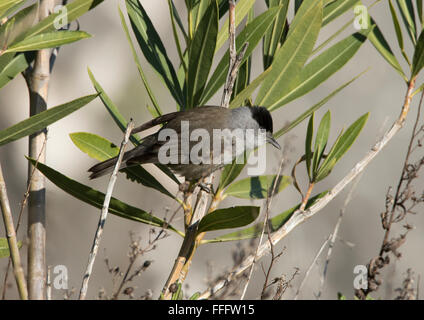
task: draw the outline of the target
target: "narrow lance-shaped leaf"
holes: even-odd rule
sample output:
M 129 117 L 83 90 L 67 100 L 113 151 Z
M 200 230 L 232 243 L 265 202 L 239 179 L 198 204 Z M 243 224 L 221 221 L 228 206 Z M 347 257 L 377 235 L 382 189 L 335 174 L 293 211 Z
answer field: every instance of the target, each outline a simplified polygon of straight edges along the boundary
M 38 2 L 35 3 L 21 10 L 15 14 L 12 18 L 8 20 L 0 26 L 0 43 L 2 44 L 2 48 L 6 48 L 10 46 L 15 40 L 23 34 L 36 23 L 38 22 L 38 12 L 39 8 L 38 6 Z
M 84 202 L 97 208 L 101 209 L 103 205 L 105 194 L 69 178 L 66 176 L 42 163 L 38 163 L 37 168 L 44 176 L 59 188 L 76 198 Z M 113 197 L 110 199 L 109 212 L 115 215 L 128 219 L 144 223 L 150 225 L 161 227 L 165 225 L 164 221 L 142 210 L 127 204 Z M 181 235 L 183 234 L 170 225 L 169 224 L 168 229 L 176 232 Z M 36 165 L 37 161 L 28 157 L 28 160 L 34 165 Z
M 197 29 L 193 39 L 190 44 L 189 51 L 188 72 L 187 95 L 187 108 L 193 108 L 199 104 L 209 73 L 210 69 L 212 65 L 218 30 L 218 7 L 216 1 L 212 1 L 211 4 L 205 13 Z
M 312 148 L 312 144 L 314 129 L 314 113 L 312 113 L 309 120 L 307 130 L 305 142 L 305 158 L 308 176 L 310 181 L 312 180 L 311 170 L 312 154 L 313 156 Z
M 126 0 L 126 5 L 131 24 L 138 43 L 146 59 L 157 72 L 178 104 L 181 106 L 185 105 L 182 92 L 174 69 L 159 35 L 153 25 L 145 10 L 139 1 L 135 0 Z
M 318 168 L 323 156 L 324 150 L 327 144 L 328 139 L 330 130 L 331 116 L 330 111 L 328 110 L 321 120 L 317 133 L 315 140 L 315 144 L 313 157 L 312 162 L 312 173 L 313 181 L 315 181 L 316 176 Z
M 333 97 L 342 90 L 349 85 L 367 71 L 368 70 L 366 70 L 344 84 L 335 90 L 319 102 L 311 107 L 288 125 L 277 131 L 274 135 L 275 139 L 276 138 L 280 137 L 288 132 L 298 125 L 309 116 L 314 112 L 318 110 L 324 105 Z
M 65 117 L 75 111 L 83 107 L 97 97 L 97 93 L 96 95 L 91 95 L 76 99 L 70 102 L 49 109 L 22 121 L 0 132 L 0 146 L 32 134 L 41 130 L 53 123 Z
M 119 147 L 118 147 L 106 139 L 94 134 L 83 132 L 78 132 L 70 134 L 71 139 L 78 148 L 89 156 L 99 161 L 103 161 L 119 155 Z M 125 172 L 128 179 L 138 182 L 147 187 L 155 189 L 172 198 L 175 198 L 163 185 L 146 170 L 140 166 L 134 166 L 121 170 Z
M 323 14 L 323 26 L 327 25 L 329 23 L 348 11 L 355 5 L 359 3 L 361 1 L 357 0 L 337 0 L 324 7 Z
M 255 238 L 260 236 L 262 232 L 263 228 L 263 222 L 252 225 L 253 226 L 240 230 L 235 231 L 212 239 L 207 239 L 202 241 L 200 244 L 232 241 L 247 239 Z M 294 212 L 300 208 L 300 203 L 298 205 L 279 214 L 268 220 L 269 225 L 272 233 L 282 228 L 289 219 L 290 219 Z M 327 192 L 322 193 L 313 197 L 307 202 L 306 209 L 308 209 L 312 205 L 316 203 L 316 201 L 323 197 Z
M 20 41 L 24 37 L 28 37 L 33 36 L 50 31 L 55 31 L 56 29 L 55 25 L 58 18 L 66 11 L 66 15 L 68 23 L 72 22 L 83 14 L 90 10 L 94 8 L 98 5 L 104 1 L 102 0 L 74 0 L 57 13 L 51 13 L 48 17 L 44 19 L 24 33 L 21 37 L 16 39 L 16 41 Z
M 235 108 L 244 105 L 244 102 L 251 97 L 253 93 L 259 86 L 266 77 L 271 70 L 272 67 L 269 67 L 256 78 L 243 90 L 238 94 L 235 97 L 231 102 L 229 107 L 231 108 Z
M 322 0 L 320 0 L 311 5 L 305 13 L 301 17 L 299 21 L 295 16 L 296 25 L 289 34 L 287 39 L 282 47 L 278 51 L 275 56 L 272 66 L 272 70 L 263 82 L 261 86 L 255 103 L 266 107 L 271 110 L 276 108 L 280 104 L 281 98 L 281 92 L 285 90 L 284 88 L 294 82 L 301 69 L 309 57 L 318 35 L 320 28 L 322 17 Z M 301 8 L 307 4 L 305 1 Z
M 420 35 L 418 39 L 417 45 L 416 45 L 414 54 L 413 58 L 412 69 L 412 76 L 410 77 L 415 77 L 421 71 L 424 66 L 424 30 L 423 30 Z
M 396 2 L 401 13 L 402 18 L 404 22 L 404 24 L 407 30 L 413 44 L 415 45 L 416 43 L 416 37 L 417 33 L 415 19 L 415 14 L 413 4 L 411 0 L 397 0 Z
M 373 27 L 373 31 L 369 34 L 369 38 L 372 44 L 387 62 L 400 74 L 405 81 L 407 81 L 407 78 L 402 69 L 397 59 L 393 53 L 389 45 L 381 31 L 374 20 L 371 17 L 371 24 Z
M 127 126 L 127 122 L 125 118 L 121 114 L 116 106 L 109 97 L 104 90 L 100 84 L 98 83 L 90 69 L 88 68 L 87 70 L 91 81 L 95 90 L 98 94 L 106 109 L 120 129 L 125 132 Z M 139 141 L 140 139 L 137 134 L 130 135 L 130 139 L 134 145 L 139 145 L 140 143 Z
M 243 163 L 239 163 L 238 164 L 237 159 L 234 159 L 232 163 L 225 166 L 221 174 L 220 181 L 217 192 L 219 192 L 222 190 L 232 182 L 238 177 L 245 166 L 250 153 L 251 152 L 247 149 L 243 155 L 242 155 L 244 159 Z
M 263 40 L 263 61 L 264 69 L 267 69 L 271 64 L 274 56 L 277 49 L 280 44 L 280 40 L 283 34 L 286 22 L 287 15 L 288 11 L 289 1 L 287 0 L 270 0 L 269 3 L 269 7 L 276 7 L 280 6 L 280 10 L 270 29 L 266 33 Z
M 15 52 L 20 52 L 33 51 L 48 48 L 52 48 L 57 47 L 90 37 L 91 37 L 88 33 L 81 31 L 57 31 L 55 32 L 49 32 L 37 35 L 32 37 L 26 38 L 19 42 L 15 43 L 4 51 L 4 53 Z
M 424 24 L 423 5 L 423 0 L 417 0 L 417 7 L 418 17 L 421 24 L 422 25 Z
M 155 109 L 148 109 L 154 118 L 162 115 L 162 112 L 150 86 L 145 75 L 140 62 L 133 43 L 131 38 L 129 32 L 127 25 L 125 21 L 124 16 L 120 8 L 118 8 L 122 26 L 126 35 L 126 37 L 130 46 L 134 61 L 136 63 L 140 76 L 151 101 L 152 101 L 154 108 Z
M 1 88 L 6 85 L 9 81 L 13 80 L 16 76 L 17 75 L 24 71 L 29 65 L 29 63 L 26 58 L 24 54 L 17 54 L 0 72 L 0 88 Z
M 224 229 L 235 228 L 245 226 L 249 224 L 255 220 L 258 216 L 260 211 L 260 207 L 250 206 L 237 206 L 239 207 L 234 207 L 215 210 L 207 215 L 200 221 L 197 232 L 200 233 L 208 231 L 220 230 Z
M 293 80 L 289 86 L 284 86 L 280 91 L 280 99 L 278 105 L 275 107 L 284 105 L 304 95 L 313 90 L 338 71 L 349 61 L 350 61 L 365 41 L 371 29 L 370 29 L 360 33 L 355 33 L 340 41 L 316 57 L 303 68 L 298 76 Z
M 236 39 L 236 43 L 237 53 L 239 53 L 242 47 L 246 42 L 249 43 L 242 61 L 243 64 L 250 56 L 255 48 L 259 43 L 265 33 L 271 25 L 278 12 L 279 8 L 271 8 L 250 22 L 239 34 Z M 206 104 L 212 97 L 225 83 L 228 70 L 229 58 L 229 50 L 227 50 L 214 71 L 207 84 L 200 102 L 200 106 Z
M 239 198 L 248 199 L 265 199 L 269 196 L 272 196 L 280 192 L 286 188 L 291 182 L 291 178 L 286 176 L 266 175 L 261 176 L 257 176 L 251 177 L 237 181 L 229 186 L 224 193 L 225 196 L 231 196 Z M 272 192 L 275 184 L 275 190 L 273 194 Z
M 5 17 L 6 17 L 12 13 L 16 10 L 22 5 L 23 5 L 26 0 L 3 0 L 0 4 L 0 19 L 2 19 Z
M 368 119 L 369 113 L 366 113 L 353 123 L 339 138 L 335 143 L 321 166 L 315 180 L 319 181 L 325 178 L 331 171 L 336 163 L 338 162 L 351 146 L 358 136 Z

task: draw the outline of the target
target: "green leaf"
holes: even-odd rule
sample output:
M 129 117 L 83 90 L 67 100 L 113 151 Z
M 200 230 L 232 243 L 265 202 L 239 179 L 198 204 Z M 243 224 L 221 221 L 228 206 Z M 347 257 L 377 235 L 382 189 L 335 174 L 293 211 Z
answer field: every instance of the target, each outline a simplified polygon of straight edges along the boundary
M 272 67 L 269 67 L 268 69 L 263 72 L 256 78 L 243 90 L 238 94 L 237 94 L 231 102 L 229 107 L 231 108 L 235 108 L 244 105 L 244 102 L 251 97 L 254 92 L 259 86 L 266 77 L 271 70 Z
M 18 54 L 0 71 L 0 88 L 4 87 L 7 83 L 15 78 L 15 76 L 19 74 L 25 70 L 29 65 L 29 64 L 24 54 Z
M 293 121 L 288 125 L 277 131 L 274 135 L 275 139 L 276 138 L 280 137 L 295 127 L 299 124 L 314 112 L 321 108 L 324 105 L 333 97 L 342 90 L 349 85 L 367 71 L 364 71 L 358 75 L 335 90 L 330 94 L 319 102 L 310 108 Z
M 36 23 L 38 22 L 38 12 L 39 10 L 38 1 L 33 4 L 23 9 L 18 12 L 10 19 L 0 26 L 0 43 L 3 43 L 2 48 L 6 48 L 10 46 L 17 39 L 23 39 L 22 36 L 26 32 Z
M 315 140 L 315 145 L 312 163 L 312 173 L 313 180 L 314 182 L 318 171 L 319 165 L 323 156 L 324 150 L 326 146 L 328 140 L 330 128 L 331 120 L 331 114 L 328 110 L 321 120 L 317 133 Z
M 199 296 L 200 298 L 201 293 L 200 292 L 196 292 L 188 299 L 191 300 L 198 300 Z
M 235 23 L 236 27 L 241 23 L 244 18 L 249 12 L 250 10 L 253 6 L 255 2 L 255 0 L 239 0 L 236 4 L 235 11 L 236 15 L 235 19 Z M 228 17 L 219 31 L 217 37 L 217 41 L 215 51 L 215 53 L 220 49 L 228 38 L 228 34 L 229 22 Z
M 424 23 L 423 6 L 423 0 L 417 0 L 417 11 L 419 20 L 422 26 Z
M 2 0 L 2 1 L 0 4 L 0 19 L 2 19 L 5 17 L 6 17 L 11 14 L 19 8 L 26 0 Z
M 359 3 L 359 0 L 337 0 L 324 7 L 323 14 L 323 26 L 327 25 L 329 23 L 348 11 L 349 10 L 354 6 Z
M 189 48 L 188 74 L 187 91 L 187 108 L 193 108 L 199 104 L 209 73 L 213 60 L 214 52 L 216 44 L 218 28 L 218 6 L 216 1 L 212 1 L 197 28 Z
M 0 146 L 34 133 L 44 129 L 49 125 L 65 117 L 75 111 L 83 107 L 97 97 L 97 95 L 89 95 L 55 107 L 42 112 L 16 124 L 0 132 Z
M 244 43 L 248 42 L 249 44 L 242 61 L 243 64 L 247 60 L 266 32 L 271 25 L 279 10 L 279 8 L 272 8 L 257 17 L 246 26 L 236 38 L 236 43 L 237 53 L 239 53 Z M 206 104 L 225 82 L 228 70 L 229 60 L 229 51 L 228 49 L 220 61 L 207 84 L 200 102 L 200 106 Z
M 59 188 L 74 197 L 84 202 L 97 208 L 101 209 L 103 205 L 105 194 L 69 178 L 66 176 L 42 163 L 38 163 L 37 168 L 43 175 Z M 150 225 L 161 227 L 165 225 L 164 221 L 138 208 L 129 205 L 113 197 L 110 199 L 109 212 L 120 217 L 143 223 Z M 170 225 L 166 228 L 173 231 L 174 231 L 181 235 L 183 234 Z M 30 158 L 26 158 L 34 165 L 36 164 L 36 160 Z
M 411 78 L 415 77 L 421 71 L 424 66 L 424 30 L 423 30 L 420 35 L 418 39 L 417 45 L 416 45 L 414 54 L 413 58 L 412 69 L 412 73 Z
M 88 73 L 91 81 L 95 89 L 104 105 L 106 109 L 109 113 L 122 132 L 125 132 L 128 124 L 126 120 L 119 111 L 115 104 L 112 101 L 106 93 L 100 84 L 98 83 L 90 69 L 88 67 Z M 140 144 L 140 138 L 136 133 L 130 136 L 131 142 L 136 146 Z
M 280 7 L 279 12 L 270 29 L 266 33 L 263 40 L 263 61 L 264 69 L 268 69 L 272 62 L 277 48 L 281 45 L 280 40 L 283 35 L 284 29 L 285 27 L 289 4 L 289 0 L 269 0 L 269 7 Z
M 413 5 L 411 0 L 397 0 L 396 2 L 401 13 L 402 18 L 405 26 L 407 30 L 413 44 L 415 45 L 416 43 L 416 38 L 417 30 L 416 32 L 415 14 Z
M 89 68 L 88 71 L 91 80 L 96 91 L 99 95 L 104 105 L 111 116 L 122 132 L 125 132 L 128 124 L 126 120 L 122 115 L 119 110 L 109 97 L 104 90 L 96 80 Z M 175 176 L 166 166 L 157 164 L 156 166 L 175 182 L 179 185 L 179 180 Z M 134 146 L 138 146 L 140 144 L 140 140 L 141 140 L 137 134 L 134 134 L 129 137 Z
M 358 136 L 368 119 L 369 113 L 366 113 L 357 120 L 347 129 L 345 133 L 340 136 L 335 143 L 321 166 L 316 177 L 316 182 L 317 182 L 325 178 L 331 171 L 336 163 L 338 162 L 351 146 Z
M 132 28 L 141 49 L 146 59 L 155 70 L 164 82 L 167 87 L 174 98 L 178 105 L 183 106 L 185 105 L 182 91 L 179 84 L 177 76 L 160 37 L 143 7 L 140 2 L 133 0 L 126 0 L 127 11 L 131 22 Z
M 311 169 L 311 165 L 313 153 L 312 150 L 312 144 L 314 129 L 314 113 L 312 113 L 308 124 L 305 142 L 305 158 L 308 176 L 310 181 L 312 180 Z
M 288 186 L 291 182 L 291 178 L 286 176 L 266 175 L 261 176 L 255 176 L 240 180 L 230 185 L 225 191 L 224 195 L 229 196 L 246 199 L 265 199 L 269 196 L 272 196 L 280 192 Z M 275 182 L 277 185 L 274 194 L 270 194 L 273 190 Z M 275 181 L 277 178 L 279 181 Z
M 372 32 L 369 34 L 369 38 L 372 44 L 387 62 L 401 75 L 403 79 L 407 81 L 407 78 L 402 69 L 398 61 L 392 51 L 389 45 L 381 31 L 374 20 L 371 17 L 371 25 L 374 27 Z
M 0 238 L 0 258 L 9 257 L 10 255 L 9 247 L 8 242 L 6 238 Z M 18 248 L 21 248 L 22 246 L 22 242 L 20 241 L 18 241 Z
M 256 101 L 256 105 L 266 106 L 270 110 L 277 108 L 280 104 L 282 92 L 294 82 L 301 69 L 309 57 L 311 53 L 320 29 L 322 17 L 322 0 L 314 2 L 303 15 L 300 15 L 300 21 L 297 14 L 292 25 L 295 24 L 294 30 L 291 28 L 287 39 L 282 47 L 276 53 L 272 66 L 272 70 L 262 83 Z M 302 8 L 309 2 L 304 2 Z
M 393 23 L 395 30 L 398 43 L 400 49 L 403 50 L 404 50 L 404 44 L 402 32 L 398 18 L 395 10 L 391 1 L 392 0 L 389 0 L 389 6 Z
M 366 40 L 366 36 L 369 32 L 369 30 L 364 33 L 355 33 L 340 41 L 316 57 L 301 70 L 299 75 L 292 81 L 290 85 L 280 89 L 278 106 L 284 105 L 304 95 L 317 87 L 342 68 L 356 53 Z
M 163 114 L 156 99 L 151 89 L 143 70 L 137 54 L 132 40 L 130 36 L 128 28 L 123 14 L 120 8 L 118 8 L 122 26 L 126 35 L 126 37 L 130 46 L 134 61 L 136 63 L 140 76 L 151 101 L 152 101 L 154 108 L 155 109 L 148 108 L 153 117 L 157 117 Z
M 216 210 L 206 215 L 200 222 L 198 228 L 198 234 L 204 232 L 218 230 L 241 227 L 249 224 L 255 220 L 258 216 L 260 211 L 260 207 L 250 206 L 239 206 L 235 207 L 220 209 Z
M 238 240 L 255 238 L 260 236 L 262 232 L 263 228 L 263 222 L 254 225 L 250 227 L 223 235 L 212 239 L 207 239 L 202 241 L 200 244 L 232 241 Z M 274 232 L 280 229 L 290 219 L 294 212 L 300 208 L 300 203 L 298 205 L 268 220 L 271 232 Z M 307 202 L 306 209 L 312 205 L 316 203 L 316 201 L 323 197 L 327 192 L 322 193 L 313 197 Z
M 75 0 L 65 6 L 66 10 L 67 19 L 69 23 L 75 20 L 88 11 L 94 8 L 98 5 L 104 1 L 102 0 Z M 55 25 L 56 19 L 62 14 L 62 10 L 57 13 L 53 13 L 25 32 L 22 36 L 27 37 L 33 36 L 51 31 L 56 31 Z M 23 39 L 17 39 L 18 42 Z
M 19 42 L 15 43 L 4 51 L 4 53 L 13 52 L 20 52 L 33 51 L 48 48 L 52 48 L 57 47 L 90 37 L 91 37 L 88 33 L 81 31 L 57 31 L 53 32 L 49 32 L 30 37 L 23 40 Z
M 220 181 L 218 189 L 218 191 L 222 190 L 236 179 L 239 175 L 245 166 L 247 162 L 248 157 L 250 153 L 251 152 L 247 149 L 243 155 L 244 159 L 245 160 L 241 162 L 243 163 L 237 163 L 238 158 L 234 159 L 232 163 L 225 166 L 221 174 Z
M 111 142 L 100 136 L 94 134 L 83 132 L 70 133 L 70 137 L 73 142 L 78 148 L 89 156 L 99 161 L 103 161 L 116 156 L 119 154 L 119 148 Z M 134 166 L 121 170 L 126 173 L 128 179 L 142 184 L 147 187 L 155 189 L 172 198 L 175 198 L 164 186 L 146 170 L 140 166 Z

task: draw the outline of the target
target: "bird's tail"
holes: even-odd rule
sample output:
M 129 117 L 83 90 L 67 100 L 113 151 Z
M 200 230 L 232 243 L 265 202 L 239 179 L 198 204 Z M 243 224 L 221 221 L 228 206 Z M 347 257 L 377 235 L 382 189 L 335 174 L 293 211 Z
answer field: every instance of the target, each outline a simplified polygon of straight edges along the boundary
M 114 157 L 99 163 L 95 165 L 88 169 L 88 172 L 92 172 L 91 173 L 89 177 L 91 179 L 95 179 L 97 178 L 105 175 L 112 172 L 117 161 L 118 157 L 117 155 L 116 157 Z M 126 162 L 133 154 L 135 149 L 134 149 L 124 153 L 123 159 L 119 169 L 120 170 L 125 168 L 129 166 Z

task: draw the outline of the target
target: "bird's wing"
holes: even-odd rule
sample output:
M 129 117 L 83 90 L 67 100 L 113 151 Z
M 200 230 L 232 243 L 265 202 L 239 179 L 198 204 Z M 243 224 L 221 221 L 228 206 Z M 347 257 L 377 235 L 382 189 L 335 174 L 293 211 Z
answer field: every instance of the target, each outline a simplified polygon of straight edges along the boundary
M 178 112 L 173 112 L 158 117 L 151 120 L 133 129 L 131 133 L 133 134 L 136 133 L 146 130 L 160 124 L 171 121 L 172 120 L 180 113 Z

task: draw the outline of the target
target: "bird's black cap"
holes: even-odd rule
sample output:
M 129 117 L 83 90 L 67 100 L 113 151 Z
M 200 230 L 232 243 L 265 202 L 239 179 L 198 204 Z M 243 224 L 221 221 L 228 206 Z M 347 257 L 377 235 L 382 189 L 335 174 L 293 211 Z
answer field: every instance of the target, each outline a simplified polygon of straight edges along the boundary
M 269 111 L 264 107 L 256 106 L 254 106 L 250 108 L 252 115 L 252 116 L 258 123 L 260 127 L 271 133 L 273 133 L 273 123 L 271 115 Z

